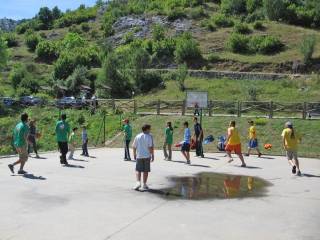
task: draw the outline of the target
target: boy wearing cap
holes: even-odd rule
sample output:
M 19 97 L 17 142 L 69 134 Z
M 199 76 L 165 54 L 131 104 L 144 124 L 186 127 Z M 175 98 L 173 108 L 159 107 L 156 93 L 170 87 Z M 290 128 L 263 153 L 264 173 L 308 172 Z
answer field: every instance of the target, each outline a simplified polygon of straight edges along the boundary
M 125 119 L 124 121 L 123 119 L 124 124 L 123 128 L 124 138 L 124 152 L 125 150 L 124 159 L 126 161 L 131 161 L 130 152 L 130 151 L 129 147 L 132 136 L 132 127 L 130 126 L 129 119 Z
M 281 134 L 283 143 L 283 148 L 285 149 L 287 158 L 288 158 L 289 163 L 292 167 L 292 174 L 296 174 L 296 172 L 298 176 L 301 176 L 301 172 L 299 166 L 298 155 L 297 153 L 298 149 L 298 145 L 302 138 L 301 137 L 298 133 L 294 130 L 293 125 L 290 121 L 285 123 L 285 128 Z
M 254 121 L 250 120 L 252 121 L 248 121 L 249 126 L 249 135 L 248 150 L 248 154 L 247 152 L 246 156 L 249 156 L 252 149 L 255 149 L 257 151 L 258 155 L 258 157 L 262 157 L 260 156 L 262 155 L 258 147 L 258 142 L 256 128 L 254 122 Z

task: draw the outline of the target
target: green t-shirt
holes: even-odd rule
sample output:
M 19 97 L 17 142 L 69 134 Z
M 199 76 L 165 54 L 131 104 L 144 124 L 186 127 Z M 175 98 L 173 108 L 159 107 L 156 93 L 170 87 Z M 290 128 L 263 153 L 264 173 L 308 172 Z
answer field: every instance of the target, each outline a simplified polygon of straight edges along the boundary
M 70 128 L 68 123 L 64 121 L 61 120 L 56 123 L 56 127 L 55 129 L 57 142 L 68 142 L 68 135 L 70 132 Z
M 14 142 L 14 146 L 17 147 L 26 147 L 27 145 L 26 138 L 29 132 L 29 126 L 25 123 L 21 122 L 16 125 L 16 126 L 13 133 Z
M 127 125 L 124 125 L 123 129 L 125 134 L 125 140 L 131 140 L 132 136 L 132 128 L 129 124 L 125 124 Z
M 168 126 L 165 130 L 166 139 L 166 143 L 169 144 L 173 144 L 173 130 L 171 130 Z

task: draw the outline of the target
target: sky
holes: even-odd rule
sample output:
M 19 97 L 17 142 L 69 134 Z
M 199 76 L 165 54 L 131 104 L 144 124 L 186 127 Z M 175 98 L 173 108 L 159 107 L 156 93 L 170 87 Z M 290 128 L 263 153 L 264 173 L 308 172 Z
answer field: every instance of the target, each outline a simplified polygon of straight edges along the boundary
M 65 11 L 67 9 L 76 9 L 80 4 L 84 4 L 87 6 L 93 6 L 97 0 L 0 0 L 0 18 L 4 18 L 4 17 L 16 20 L 27 18 L 31 18 L 35 16 L 38 12 L 40 7 L 46 6 L 52 8 L 57 5 L 61 10 Z

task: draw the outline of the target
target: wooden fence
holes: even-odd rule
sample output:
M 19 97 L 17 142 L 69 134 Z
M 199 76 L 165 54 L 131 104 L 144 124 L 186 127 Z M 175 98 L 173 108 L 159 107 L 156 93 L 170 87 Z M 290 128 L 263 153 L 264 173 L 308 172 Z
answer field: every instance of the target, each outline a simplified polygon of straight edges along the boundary
M 210 100 L 208 103 L 208 108 L 203 109 L 204 114 L 208 116 L 226 116 L 249 117 L 285 118 L 297 118 L 308 119 L 306 118 L 320 119 L 320 102 L 299 102 L 293 103 L 286 102 L 260 101 L 262 102 L 254 101 L 224 101 Z M 144 115 L 192 115 L 195 110 L 192 108 L 188 108 L 185 101 L 181 100 L 162 100 L 144 101 L 132 99 L 98 99 L 99 107 L 110 109 L 114 111 L 139 114 Z

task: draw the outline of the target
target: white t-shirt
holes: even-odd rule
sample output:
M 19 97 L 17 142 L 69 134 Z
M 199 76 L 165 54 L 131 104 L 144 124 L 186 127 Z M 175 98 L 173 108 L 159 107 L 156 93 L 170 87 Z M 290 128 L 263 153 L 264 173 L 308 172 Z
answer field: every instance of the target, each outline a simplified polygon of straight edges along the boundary
M 150 158 L 151 156 L 149 149 L 150 148 L 154 146 L 153 142 L 153 138 L 151 134 L 139 133 L 135 138 L 132 145 L 134 149 L 135 148 L 136 148 L 137 154 L 137 158 L 141 159 L 142 158 Z

